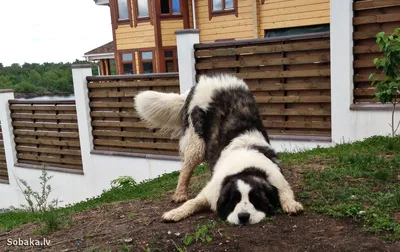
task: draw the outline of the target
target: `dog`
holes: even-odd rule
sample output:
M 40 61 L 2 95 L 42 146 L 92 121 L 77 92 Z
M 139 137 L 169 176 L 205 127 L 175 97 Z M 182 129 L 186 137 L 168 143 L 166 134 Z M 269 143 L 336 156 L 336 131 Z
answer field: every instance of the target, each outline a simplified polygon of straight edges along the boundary
M 211 76 L 201 76 L 197 84 L 184 94 L 164 93 L 149 91 L 140 92 L 134 99 L 134 105 L 138 114 L 149 128 L 158 128 L 175 136 L 179 136 L 179 150 L 182 161 L 182 166 L 176 191 L 172 197 L 173 202 L 186 202 L 181 206 L 163 214 L 163 220 L 169 222 L 176 222 L 184 219 L 202 210 L 209 209 L 217 213 L 220 218 L 232 224 L 251 224 L 258 223 L 267 216 L 273 215 L 278 207 L 282 208 L 284 212 L 291 214 L 297 214 L 303 211 L 303 205 L 295 200 L 293 191 L 283 175 L 280 162 L 275 151 L 270 144 L 269 138 L 260 116 L 258 105 L 253 95 L 244 81 L 230 74 L 219 74 Z M 188 200 L 188 186 L 194 169 L 202 162 L 206 162 L 212 173 L 211 179 L 195 198 Z

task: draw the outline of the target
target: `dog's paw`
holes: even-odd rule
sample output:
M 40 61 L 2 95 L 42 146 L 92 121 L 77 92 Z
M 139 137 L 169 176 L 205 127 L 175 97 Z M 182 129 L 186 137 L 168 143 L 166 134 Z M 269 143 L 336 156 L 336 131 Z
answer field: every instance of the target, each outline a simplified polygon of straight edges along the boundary
M 162 219 L 166 222 L 177 222 L 185 218 L 186 216 L 186 215 L 181 209 L 177 208 L 163 214 Z
M 175 203 L 180 203 L 184 202 L 188 200 L 188 194 L 186 193 L 176 193 L 171 197 L 171 201 Z
M 303 208 L 302 204 L 298 202 L 293 200 L 294 201 L 286 202 L 286 203 L 282 205 L 282 210 L 283 208 L 284 212 L 291 214 L 298 214 L 302 212 L 303 212 Z

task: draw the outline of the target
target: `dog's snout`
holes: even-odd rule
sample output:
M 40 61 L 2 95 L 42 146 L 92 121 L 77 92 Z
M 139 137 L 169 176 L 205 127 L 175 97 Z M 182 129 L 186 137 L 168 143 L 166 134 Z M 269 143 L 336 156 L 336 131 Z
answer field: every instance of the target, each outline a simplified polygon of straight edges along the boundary
M 239 213 L 238 216 L 239 221 L 242 223 L 247 223 L 249 221 L 250 215 L 249 213 L 245 212 L 241 213 Z

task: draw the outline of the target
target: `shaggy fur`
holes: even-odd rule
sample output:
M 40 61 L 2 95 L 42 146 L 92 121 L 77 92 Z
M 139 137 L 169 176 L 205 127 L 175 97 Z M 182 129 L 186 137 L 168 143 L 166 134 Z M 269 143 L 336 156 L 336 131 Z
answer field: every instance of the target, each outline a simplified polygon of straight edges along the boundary
M 223 219 L 235 224 L 257 223 L 266 216 L 274 213 L 279 204 L 285 212 L 293 214 L 303 211 L 302 205 L 295 200 L 290 186 L 283 176 L 278 158 L 275 151 L 270 145 L 268 136 L 259 114 L 258 106 L 252 94 L 243 80 L 230 75 L 202 76 L 197 85 L 184 95 L 166 94 L 149 91 L 142 92 L 136 96 L 135 101 L 136 108 L 141 117 L 152 126 L 160 127 L 167 131 L 180 132 L 179 148 L 183 163 L 177 188 L 172 198 L 176 202 L 182 202 L 187 200 L 187 190 L 193 171 L 198 164 L 205 161 L 212 171 L 212 178 L 199 194 L 179 207 L 164 214 L 163 219 L 167 221 L 179 221 L 198 211 L 209 208 L 217 213 Z

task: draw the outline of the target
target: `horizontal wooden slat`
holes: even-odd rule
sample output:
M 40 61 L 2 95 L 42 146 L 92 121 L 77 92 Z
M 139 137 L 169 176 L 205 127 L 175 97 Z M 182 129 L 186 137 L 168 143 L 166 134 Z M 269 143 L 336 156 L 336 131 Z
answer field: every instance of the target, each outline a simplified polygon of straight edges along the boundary
M 89 97 L 92 98 L 105 98 L 128 97 L 133 97 L 139 93 L 138 91 L 129 92 L 125 92 L 107 91 L 104 91 L 100 92 L 89 92 Z
M 354 95 L 359 96 L 371 96 L 375 95 L 376 91 L 375 89 L 365 88 L 360 88 L 362 89 L 358 88 L 360 89 L 354 89 Z
M 359 82 L 370 82 L 370 79 L 369 81 L 370 74 L 356 74 L 354 77 L 354 81 Z M 380 74 L 376 74 L 376 77 L 379 79 L 383 78 L 383 75 Z
M 142 132 L 132 132 L 120 131 L 100 130 L 93 130 L 92 132 L 94 136 L 98 136 L 117 137 L 123 137 L 142 138 L 166 139 L 170 139 L 172 138 L 168 135 L 162 134 L 157 134 Z
M 0 176 L 2 176 L 7 177 L 8 176 L 8 172 L 5 170 L 0 170 Z
M 39 105 L 31 106 L 15 105 L 11 105 L 10 108 L 11 111 L 76 111 L 76 110 L 75 106 L 37 106 Z
M 323 63 L 330 63 L 330 54 L 324 54 L 317 56 L 312 56 L 296 58 L 292 58 L 270 59 L 259 59 L 249 60 L 227 61 L 220 61 L 212 62 L 196 63 L 196 69 L 200 70 L 209 69 L 227 68 L 234 67 L 246 67 L 263 66 L 286 65 L 306 64 Z
M 259 103 L 330 103 L 332 97 L 328 96 L 268 96 L 266 97 L 255 97 L 256 101 Z
M 354 10 L 365 10 L 381 8 L 388 7 L 396 6 L 400 6 L 400 2 L 397 0 L 367 0 L 365 1 L 359 1 L 354 3 Z
M 378 23 L 393 22 L 400 21 L 400 16 L 397 12 L 396 14 L 385 14 L 379 15 L 367 16 L 357 17 L 353 18 L 353 24 L 356 25 L 369 24 Z
M 54 129 L 78 129 L 78 125 L 76 124 L 60 124 L 52 123 L 54 124 L 44 123 L 36 123 L 18 122 L 14 122 L 11 124 L 15 127 L 22 127 L 35 128 Z
M 11 116 L 11 118 L 16 119 L 38 119 L 57 120 L 76 120 L 77 118 L 76 114 L 64 114 L 52 115 L 34 114 L 20 114 L 12 113 Z
M 376 53 L 380 52 L 380 48 L 375 44 L 371 44 L 373 45 L 361 46 L 355 46 L 354 49 L 354 54 L 363 54 Z
M 29 152 L 40 153 L 53 154 L 66 155 L 77 156 L 81 156 L 81 152 L 80 150 L 64 149 L 46 148 L 25 147 L 21 146 L 17 146 L 16 149 L 17 151 L 22 152 Z
M 144 123 L 140 122 L 116 122 L 106 121 L 102 122 L 98 121 L 92 121 L 92 126 L 96 127 L 116 127 L 135 128 L 146 128 L 146 126 Z
M 132 147 L 127 148 L 119 147 L 99 146 L 94 146 L 95 151 L 96 150 L 103 151 L 108 151 L 126 153 L 146 154 L 159 155 L 179 156 L 178 155 L 178 151 L 165 150 L 145 149 L 132 148 Z
M 306 77 L 330 76 L 330 69 L 312 69 L 314 70 L 292 71 L 275 71 L 255 72 L 239 73 L 235 74 L 238 78 L 247 79 L 263 79 L 284 78 Z
M 90 113 L 91 117 L 98 118 L 96 117 L 105 118 L 119 118 L 117 117 L 126 118 L 138 118 L 138 114 L 137 116 L 136 112 L 124 112 L 126 111 L 119 112 L 115 111 L 111 112 L 97 111 L 93 111 Z
M 280 52 L 304 51 L 313 50 L 330 49 L 330 40 L 323 40 L 325 41 L 307 42 L 295 43 L 291 44 L 265 45 L 260 45 L 251 47 L 235 48 L 228 48 L 209 50 L 199 50 L 195 52 L 195 56 L 198 57 L 223 56 L 227 56 L 245 54 L 273 53 Z
M 92 82 L 88 83 L 88 87 L 93 89 L 98 88 L 114 88 L 121 87 L 119 88 L 136 87 L 145 87 L 152 86 L 156 87 L 171 86 L 178 86 L 179 88 L 179 81 L 177 80 L 142 80 L 140 81 L 132 81 L 130 82 L 126 81 L 122 81 L 114 82 L 116 81 L 104 82 Z
M 315 129 L 330 129 L 331 127 L 331 122 L 311 121 L 264 121 L 264 125 L 268 128 L 291 128 L 298 129 L 296 128 Z
M 83 162 L 79 159 L 71 158 L 64 158 L 50 157 L 33 155 L 25 154 L 17 154 L 18 159 L 23 160 L 28 160 L 44 162 L 59 163 L 64 164 L 68 164 L 81 165 L 82 163 Z
M 321 81 L 322 82 L 314 83 L 300 83 L 290 84 L 286 83 L 266 84 L 249 85 L 249 90 L 254 91 L 252 92 L 261 91 L 289 91 L 320 90 L 329 90 L 330 88 L 330 83 L 325 83 Z
M 62 140 L 64 141 L 54 140 L 49 140 L 37 139 L 19 138 L 15 138 L 15 142 L 18 144 L 41 144 L 46 145 L 63 146 L 67 146 L 80 147 L 80 144 L 78 140 L 76 141 L 68 141 Z
M 121 147 L 130 147 L 141 148 L 156 149 L 177 150 L 178 150 L 178 146 L 177 144 L 165 143 L 156 143 L 136 142 L 125 141 L 107 140 L 100 140 L 96 139 L 95 141 L 94 139 L 94 144 L 97 145 Z
M 27 159 L 23 160 L 19 160 L 18 164 L 20 164 L 25 165 L 23 164 L 30 165 L 41 166 L 44 164 L 46 164 L 48 166 L 58 168 L 62 168 L 71 169 L 82 170 L 82 165 L 67 164 L 57 163 L 53 163 L 49 161 L 44 162 L 42 161 L 25 160 Z
M 95 108 L 133 108 L 134 106 L 134 102 L 132 98 L 132 102 L 91 102 L 89 103 L 90 107 Z
M 19 130 L 14 130 L 14 134 L 17 136 L 34 136 L 51 137 L 70 138 L 77 138 L 79 137 L 79 133 L 77 132 L 63 132 L 43 131 L 37 131 L 27 130 L 17 129 Z

